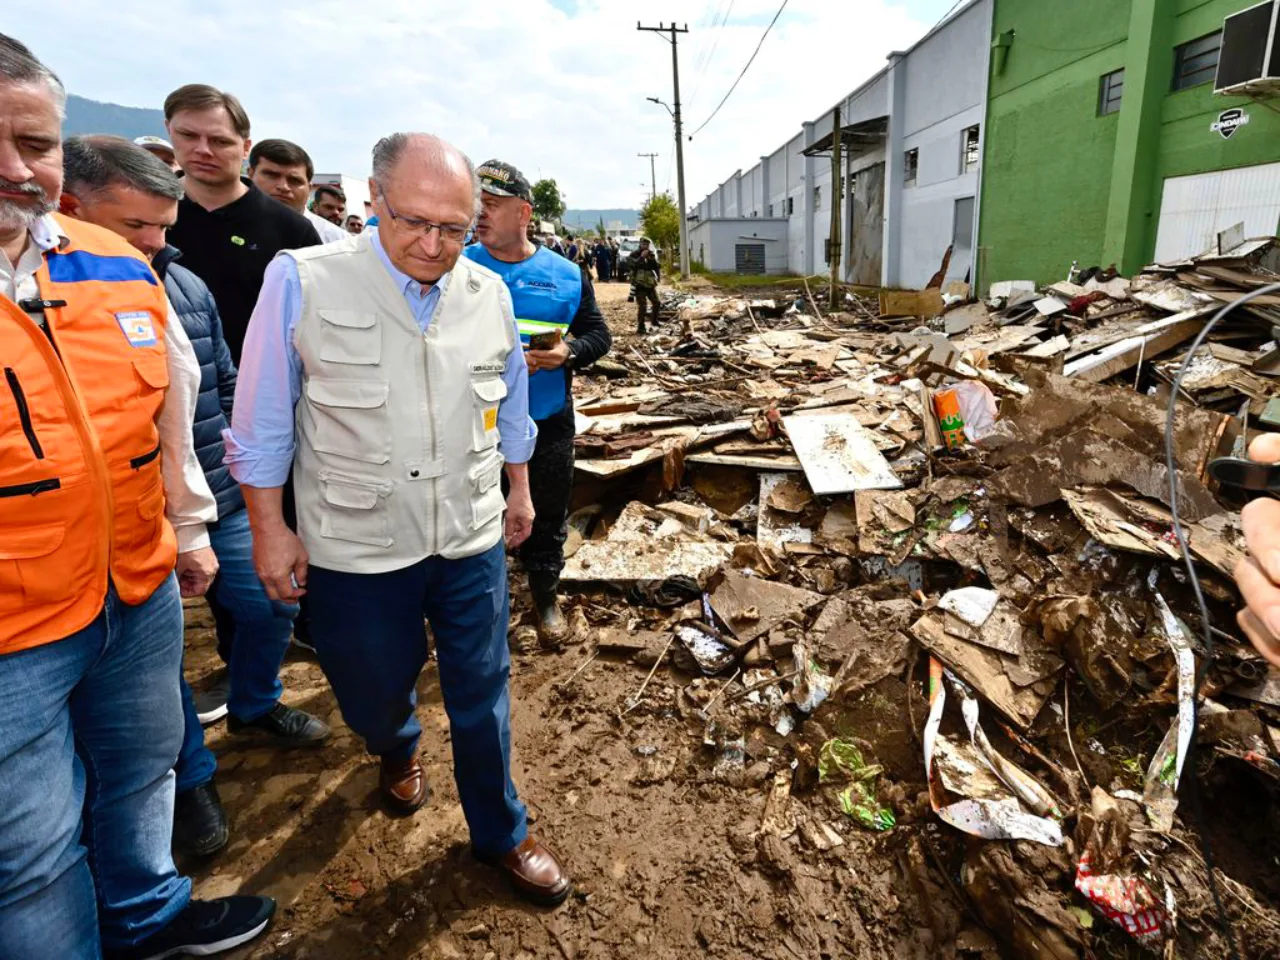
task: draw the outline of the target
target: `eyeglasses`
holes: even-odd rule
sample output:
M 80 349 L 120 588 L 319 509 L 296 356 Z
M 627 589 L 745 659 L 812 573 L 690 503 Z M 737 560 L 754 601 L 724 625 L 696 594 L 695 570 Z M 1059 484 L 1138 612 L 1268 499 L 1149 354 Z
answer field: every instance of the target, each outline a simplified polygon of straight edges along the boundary
M 379 191 L 389 216 L 403 229 L 424 239 L 430 236 L 432 230 L 437 230 L 443 240 L 456 243 L 464 241 L 470 229 L 470 224 L 442 224 L 419 218 L 398 215 L 391 206 L 384 188 L 379 184 Z

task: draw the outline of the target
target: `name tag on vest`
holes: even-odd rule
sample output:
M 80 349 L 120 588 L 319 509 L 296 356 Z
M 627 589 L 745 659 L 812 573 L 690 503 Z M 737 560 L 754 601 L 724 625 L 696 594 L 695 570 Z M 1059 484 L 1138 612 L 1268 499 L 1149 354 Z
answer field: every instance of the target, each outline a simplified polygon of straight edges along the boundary
M 505 372 L 506 364 L 503 362 L 474 362 L 470 364 L 470 372 L 472 376 L 492 374 L 497 374 L 501 375 Z
M 155 345 L 157 340 L 151 317 L 148 312 L 119 312 L 114 314 L 118 323 L 131 346 L 136 347 L 142 347 Z

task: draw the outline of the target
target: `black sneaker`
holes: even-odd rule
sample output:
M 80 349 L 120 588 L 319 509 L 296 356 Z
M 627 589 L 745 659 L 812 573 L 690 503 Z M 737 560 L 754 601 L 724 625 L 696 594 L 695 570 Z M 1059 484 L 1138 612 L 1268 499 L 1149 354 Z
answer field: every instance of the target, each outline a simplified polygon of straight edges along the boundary
M 228 727 L 231 733 L 264 735 L 277 745 L 287 747 L 314 747 L 323 743 L 331 736 L 331 730 L 323 721 L 305 712 L 288 707 L 278 702 L 269 712 L 251 721 L 241 721 L 232 714 L 228 719 Z
M 229 836 L 227 820 L 214 782 L 210 781 L 177 795 L 175 801 L 173 845 L 178 852 L 187 856 L 205 857 L 215 853 L 226 845 Z
M 167 926 L 135 947 L 107 954 L 108 960 L 159 960 L 179 956 L 209 956 L 232 950 L 259 936 L 267 927 L 276 909 L 276 903 L 272 898 L 253 896 L 232 896 L 207 901 L 191 900 L 185 909 Z
M 228 712 L 227 704 L 229 693 L 229 673 L 224 669 L 217 678 L 203 690 L 193 692 L 193 700 L 201 726 L 208 726 L 226 716 Z

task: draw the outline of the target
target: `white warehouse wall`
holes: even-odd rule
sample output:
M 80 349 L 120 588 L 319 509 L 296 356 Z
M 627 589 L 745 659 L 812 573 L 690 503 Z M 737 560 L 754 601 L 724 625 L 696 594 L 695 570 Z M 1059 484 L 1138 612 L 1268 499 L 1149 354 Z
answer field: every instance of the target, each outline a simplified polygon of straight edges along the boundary
M 887 168 L 885 182 L 885 246 L 881 278 L 885 285 L 921 288 L 938 268 L 943 253 L 955 236 L 956 201 L 973 198 L 972 244 L 976 245 L 981 158 L 976 169 L 962 172 L 962 134 L 966 128 L 984 123 L 994 0 L 975 0 L 846 97 L 841 103 L 842 127 L 888 117 L 894 103 L 900 114 L 892 118 L 886 147 L 846 159 L 841 168 L 845 177 L 880 162 L 900 170 L 907 150 L 919 149 L 919 172 L 915 184 L 905 184 Z M 702 221 L 723 217 L 769 217 L 786 218 L 787 271 L 798 274 L 828 271 L 824 248 L 829 235 L 833 189 L 830 157 L 805 158 L 804 147 L 830 134 L 834 110 L 828 110 L 816 119 L 802 123 L 800 133 L 745 172 L 735 173 L 696 208 Z M 848 277 L 850 209 L 847 195 L 840 211 L 844 252 L 843 270 Z M 972 263 L 963 253 L 955 258 L 947 279 L 961 279 Z
M 736 246 L 740 243 L 762 244 L 765 251 L 765 272 L 771 274 L 787 273 L 787 220 L 780 218 L 746 218 L 708 220 L 698 223 L 690 230 L 689 237 L 693 260 L 700 259 L 710 271 L 733 273 L 736 268 Z

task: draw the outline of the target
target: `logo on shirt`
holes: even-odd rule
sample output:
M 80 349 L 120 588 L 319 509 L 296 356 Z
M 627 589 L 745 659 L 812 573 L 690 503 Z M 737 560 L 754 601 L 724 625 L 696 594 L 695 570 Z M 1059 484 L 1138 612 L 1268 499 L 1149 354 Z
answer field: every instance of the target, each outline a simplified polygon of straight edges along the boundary
M 120 312 L 113 314 L 131 346 L 136 347 L 154 346 L 157 340 L 151 316 L 148 312 Z
M 528 287 L 553 291 L 557 289 L 556 283 L 531 279 L 521 279 L 515 285 L 519 288 Z
M 505 363 L 501 362 L 474 362 L 470 364 L 470 371 L 473 376 L 487 374 L 503 374 L 505 371 Z

